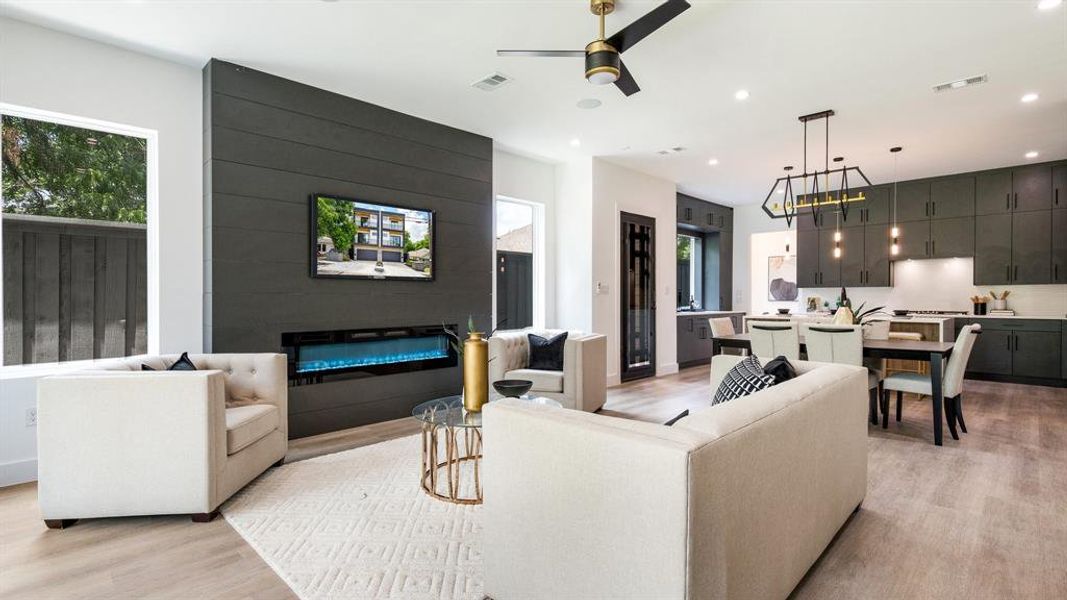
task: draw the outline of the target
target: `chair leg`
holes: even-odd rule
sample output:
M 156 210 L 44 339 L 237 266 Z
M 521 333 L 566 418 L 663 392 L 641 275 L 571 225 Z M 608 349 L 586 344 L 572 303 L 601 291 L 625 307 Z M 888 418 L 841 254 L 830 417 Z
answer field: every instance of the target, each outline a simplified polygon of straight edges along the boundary
M 210 522 L 219 515 L 219 511 L 220 510 L 216 509 L 208 513 L 198 513 L 191 516 L 192 521 L 198 523 L 205 523 Z
M 879 399 L 881 395 L 876 387 L 869 390 L 869 420 L 871 424 L 878 425 L 878 416 L 879 408 L 878 410 Z
M 959 394 L 952 399 L 954 410 L 954 414 L 957 422 L 962 433 L 967 434 L 967 429 L 962 413 L 962 401 L 961 394 Z
M 47 528 L 52 529 L 64 529 L 73 525 L 77 522 L 78 519 L 46 519 L 44 521 Z
M 955 440 L 959 440 L 956 424 L 954 406 L 954 404 L 950 398 L 943 401 L 945 417 L 947 423 L 952 437 Z
M 896 421 L 901 423 L 902 416 L 903 392 L 898 390 L 896 393 Z
M 889 390 L 884 390 L 882 397 L 882 429 L 888 429 L 889 401 Z

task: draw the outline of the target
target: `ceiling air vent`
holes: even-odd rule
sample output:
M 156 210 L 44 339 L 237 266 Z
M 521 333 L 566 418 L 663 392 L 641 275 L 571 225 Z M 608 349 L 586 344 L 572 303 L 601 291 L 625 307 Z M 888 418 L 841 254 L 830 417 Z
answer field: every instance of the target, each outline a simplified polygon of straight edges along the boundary
M 471 86 L 485 91 L 493 91 L 511 82 L 511 78 L 498 72 L 495 72 L 471 84 Z
M 936 92 L 941 92 L 948 91 L 979 84 L 989 81 L 987 75 L 983 74 L 940 84 L 934 86 L 933 89 Z

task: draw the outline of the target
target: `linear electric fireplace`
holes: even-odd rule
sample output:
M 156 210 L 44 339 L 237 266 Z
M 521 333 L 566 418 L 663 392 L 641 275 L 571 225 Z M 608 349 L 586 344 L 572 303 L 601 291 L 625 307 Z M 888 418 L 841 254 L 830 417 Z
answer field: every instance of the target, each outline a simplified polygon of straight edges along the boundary
M 456 353 L 449 342 L 449 337 L 442 326 L 418 326 L 389 328 L 282 333 L 282 344 L 288 357 L 288 370 L 290 381 L 296 385 L 321 382 L 325 376 L 340 374 L 369 375 L 380 375 L 457 366 L 458 362 Z

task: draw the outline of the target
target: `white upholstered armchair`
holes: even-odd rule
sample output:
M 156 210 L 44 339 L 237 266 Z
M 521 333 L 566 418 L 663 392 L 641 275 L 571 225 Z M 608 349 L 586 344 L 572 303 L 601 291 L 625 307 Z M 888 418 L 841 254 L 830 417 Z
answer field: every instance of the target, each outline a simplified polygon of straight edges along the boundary
M 599 334 L 586 334 L 574 331 L 569 332 L 564 344 L 563 371 L 528 369 L 530 349 L 527 335 L 531 333 L 545 337 L 551 337 L 563 332 L 562 330 L 524 330 L 499 331 L 489 338 L 489 369 L 490 383 L 505 379 L 530 380 L 533 384 L 530 392 L 560 401 L 564 407 L 591 412 L 601 409 L 606 399 L 606 337 Z
M 50 528 L 61 528 L 81 518 L 167 514 L 191 514 L 194 521 L 207 521 L 216 516 L 219 505 L 273 464 L 282 462 L 287 450 L 287 376 L 285 356 L 280 354 L 211 354 L 190 356 L 196 371 L 166 371 L 179 356 L 138 357 L 116 362 L 112 366 L 42 379 L 38 384 L 39 503 L 43 518 Z M 144 363 L 156 371 L 141 371 Z

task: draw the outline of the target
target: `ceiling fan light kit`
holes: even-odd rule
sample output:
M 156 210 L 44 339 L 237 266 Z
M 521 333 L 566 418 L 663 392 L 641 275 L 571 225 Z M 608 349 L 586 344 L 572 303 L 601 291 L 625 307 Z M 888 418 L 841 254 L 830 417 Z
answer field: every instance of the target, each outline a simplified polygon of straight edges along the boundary
M 616 0 L 590 0 L 590 12 L 598 18 L 598 38 L 586 46 L 584 51 L 558 50 L 498 50 L 496 55 L 504 57 L 585 57 L 585 78 L 591 83 L 598 85 L 615 84 L 627 97 L 641 90 L 621 59 L 621 54 L 689 8 L 690 4 L 685 0 L 668 0 L 610 37 L 605 37 L 605 17 L 614 11 Z

